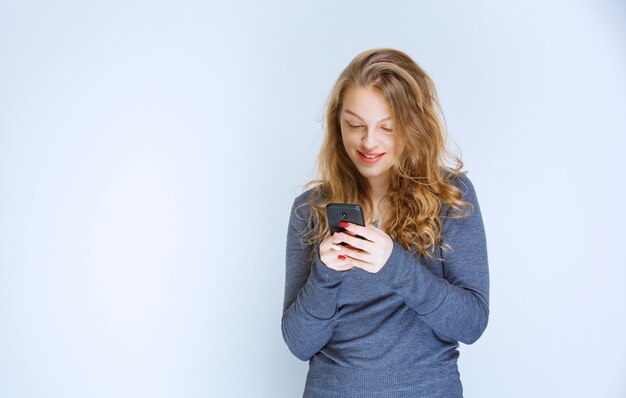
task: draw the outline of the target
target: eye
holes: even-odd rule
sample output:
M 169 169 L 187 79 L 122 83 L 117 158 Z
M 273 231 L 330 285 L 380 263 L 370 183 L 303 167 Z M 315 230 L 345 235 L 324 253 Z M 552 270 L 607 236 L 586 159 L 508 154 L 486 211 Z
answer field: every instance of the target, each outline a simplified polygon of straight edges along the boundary
M 386 132 L 390 132 L 389 133 L 393 131 L 393 129 L 392 128 L 384 127 L 385 126 L 381 127 L 382 130 Z
M 360 125 L 354 125 L 349 122 L 347 122 L 347 123 L 349 127 L 354 129 L 361 128 L 365 127 L 366 126 Z

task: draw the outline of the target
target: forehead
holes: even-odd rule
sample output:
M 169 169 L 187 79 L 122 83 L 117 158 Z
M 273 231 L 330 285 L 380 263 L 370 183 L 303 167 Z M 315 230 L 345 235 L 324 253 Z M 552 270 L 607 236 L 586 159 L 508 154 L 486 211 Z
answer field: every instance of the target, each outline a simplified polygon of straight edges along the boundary
M 349 88 L 344 95 L 342 106 L 342 111 L 349 110 L 357 115 L 366 121 L 370 121 L 375 122 L 391 116 L 387 102 L 383 95 L 377 90 L 371 87 L 357 87 L 359 86 Z

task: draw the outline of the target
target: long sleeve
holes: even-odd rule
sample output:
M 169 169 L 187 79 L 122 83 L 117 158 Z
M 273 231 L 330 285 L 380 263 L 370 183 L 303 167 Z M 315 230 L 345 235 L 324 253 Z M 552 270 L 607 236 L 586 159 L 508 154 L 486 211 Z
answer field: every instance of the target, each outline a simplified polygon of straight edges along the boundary
M 283 306 L 282 329 L 283 338 L 291 352 L 301 360 L 308 360 L 323 347 L 330 339 L 335 323 L 339 286 L 343 277 L 344 273 L 332 269 L 323 264 L 317 255 L 312 264 L 309 260 L 312 247 L 304 242 L 302 236 L 306 228 L 307 214 L 299 206 L 304 200 L 305 193 L 297 198 L 292 206 L 287 236 L 286 251 L 286 269 L 284 302 Z
M 406 304 L 416 312 L 432 329 L 437 336 L 443 339 L 471 344 L 481 336 L 487 326 L 489 313 L 489 277 L 486 238 L 481 213 L 474 188 L 470 180 L 464 174 L 460 179 L 460 187 L 464 194 L 463 199 L 474 205 L 474 211 L 468 216 L 462 219 L 446 218 L 443 225 L 442 240 L 451 246 L 451 250 L 442 250 L 444 277 L 442 278 L 434 274 L 424 265 L 423 260 L 405 249 L 395 241 L 390 259 L 375 277 L 402 296 Z

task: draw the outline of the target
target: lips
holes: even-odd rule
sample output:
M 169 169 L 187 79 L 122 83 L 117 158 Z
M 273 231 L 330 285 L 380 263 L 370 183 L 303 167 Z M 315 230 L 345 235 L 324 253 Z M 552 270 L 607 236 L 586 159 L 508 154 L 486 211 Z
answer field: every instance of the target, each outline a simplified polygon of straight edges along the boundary
M 363 162 L 371 164 L 374 163 L 378 162 L 385 154 L 386 153 L 376 153 L 362 152 L 358 150 L 357 151 L 359 157 Z

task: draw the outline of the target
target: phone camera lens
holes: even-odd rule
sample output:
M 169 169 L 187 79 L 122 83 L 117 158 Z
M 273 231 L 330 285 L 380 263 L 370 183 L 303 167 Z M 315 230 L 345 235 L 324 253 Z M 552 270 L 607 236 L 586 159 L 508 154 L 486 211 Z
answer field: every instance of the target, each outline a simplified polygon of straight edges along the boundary
M 346 218 L 347 216 L 345 211 L 341 211 L 343 212 L 341 214 L 342 218 Z

